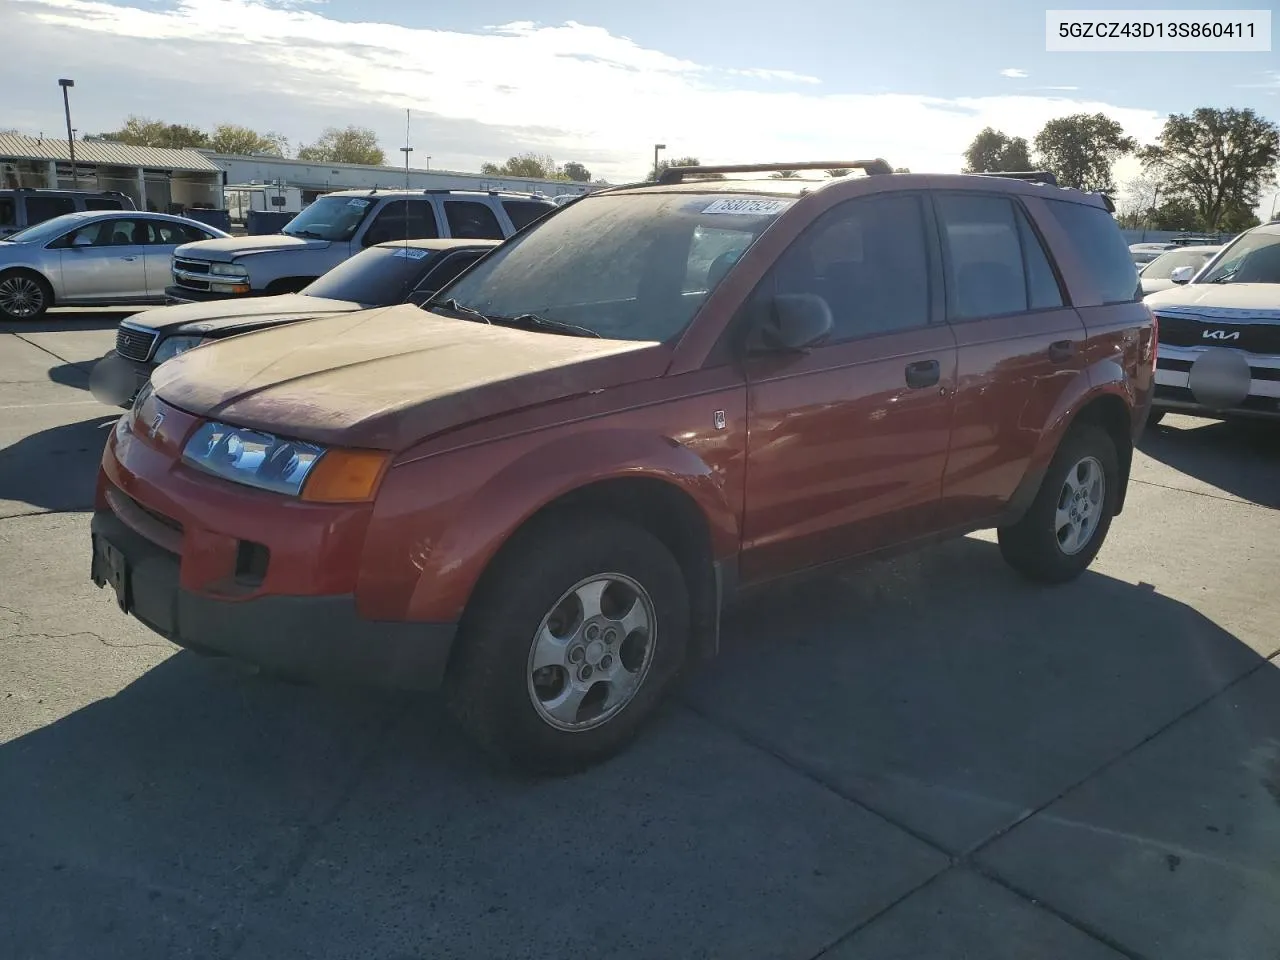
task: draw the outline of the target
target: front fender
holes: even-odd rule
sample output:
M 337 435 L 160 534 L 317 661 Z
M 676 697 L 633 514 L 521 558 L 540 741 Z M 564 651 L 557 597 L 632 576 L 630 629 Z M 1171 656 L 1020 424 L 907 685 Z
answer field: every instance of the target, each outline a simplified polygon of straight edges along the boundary
M 508 538 L 538 511 L 562 497 L 588 485 L 614 479 L 646 478 L 673 485 L 695 501 L 708 521 L 713 557 L 735 555 L 739 544 L 738 514 L 718 472 L 689 446 L 645 429 L 612 429 L 586 430 L 552 438 L 530 434 L 503 441 L 479 456 L 476 448 L 458 450 L 393 468 L 381 489 L 366 541 L 357 594 L 362 614 L 371 618 L 453 622 L 459 619 L 481 574 Z

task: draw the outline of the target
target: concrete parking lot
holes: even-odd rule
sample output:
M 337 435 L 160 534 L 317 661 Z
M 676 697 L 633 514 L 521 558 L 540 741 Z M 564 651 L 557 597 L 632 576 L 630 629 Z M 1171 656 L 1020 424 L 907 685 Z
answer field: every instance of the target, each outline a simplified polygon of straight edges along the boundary
M 1171 417 L 1142 443 L 1128 506 L 1090 573 L 1065 588 L 1033 588 L 1004 568 L 991 535 L 974 536 L 912 557 L 752 598 L 729 618 L 722 658 L 698 670 L 640 743 L 618 760 L 575 778 L 529 782 L 494 772 L 461 741 L 428 698 L 283 685 L 179 650 L 126 617 L 88 581 L 88 528 L 95 463 L 118 411 L 95 404 L 86 389 L 92 361 L 110 347 L 119 313 L 54 313 L 41 324 L 0 326 L 0 919 L 0 956 L 18 958 L 562 958 L 1087 958 L 1276 958 L 1280 929 L 1280 428 Z

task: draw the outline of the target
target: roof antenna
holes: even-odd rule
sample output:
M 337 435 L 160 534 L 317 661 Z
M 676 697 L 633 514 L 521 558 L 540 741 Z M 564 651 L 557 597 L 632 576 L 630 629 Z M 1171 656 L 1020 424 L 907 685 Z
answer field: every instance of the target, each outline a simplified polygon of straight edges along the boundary
M 407 195 L 410 188 L 410 157 L 414 148 L 409 144 L 410 138 L 411 110 L 406 107 L 406 125 L 405 146 L 399 149 L 404 153 L 405 163 L 405 190 Z M 406 260 L 410 258 L 409 247 L 409 221 L 408 196 L 401 200 L 405 205 L 404 228 L 404 246 L 402 255 Z

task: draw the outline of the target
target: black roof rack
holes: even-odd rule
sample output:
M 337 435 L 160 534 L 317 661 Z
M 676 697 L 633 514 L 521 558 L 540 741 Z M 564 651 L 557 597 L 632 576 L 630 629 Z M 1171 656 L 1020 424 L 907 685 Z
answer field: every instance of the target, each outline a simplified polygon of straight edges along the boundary
M 1050 171 L 1028 171 L 1002 172 L 983 172 L 978 175 L 982 176 L 1021 180 L 1053 186 L 1058 186 L 1058 181 L 1056 175 Z
M 885 160 L 877 158 L 872 160 L 852 161 L 810 161 L 786 163 L 743 164 L 731 165 L 709 165 L 669 167 L 662 171 L 656 183 L 667 185 L 682 183 L 685 177 L 709 174 L 722 174 L 791 171 L 823 169 L 862 169 L 867 175 L 891 174 L 894 170 Z

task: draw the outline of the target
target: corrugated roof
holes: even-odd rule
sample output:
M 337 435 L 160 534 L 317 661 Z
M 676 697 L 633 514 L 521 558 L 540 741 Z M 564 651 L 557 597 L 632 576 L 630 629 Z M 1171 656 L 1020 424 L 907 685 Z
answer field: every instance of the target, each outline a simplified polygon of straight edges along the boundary
M 141 147 L 118 143 L 76 140 L 76 163 L 167 169 L 177 171 L 218 173 L 221 169 L 205 155 L 193 150 Z M 42 139 L 0 133 L 0 159 L 52 160 L 69 162 L 70 155 L 67 140 L 47 137 Z

